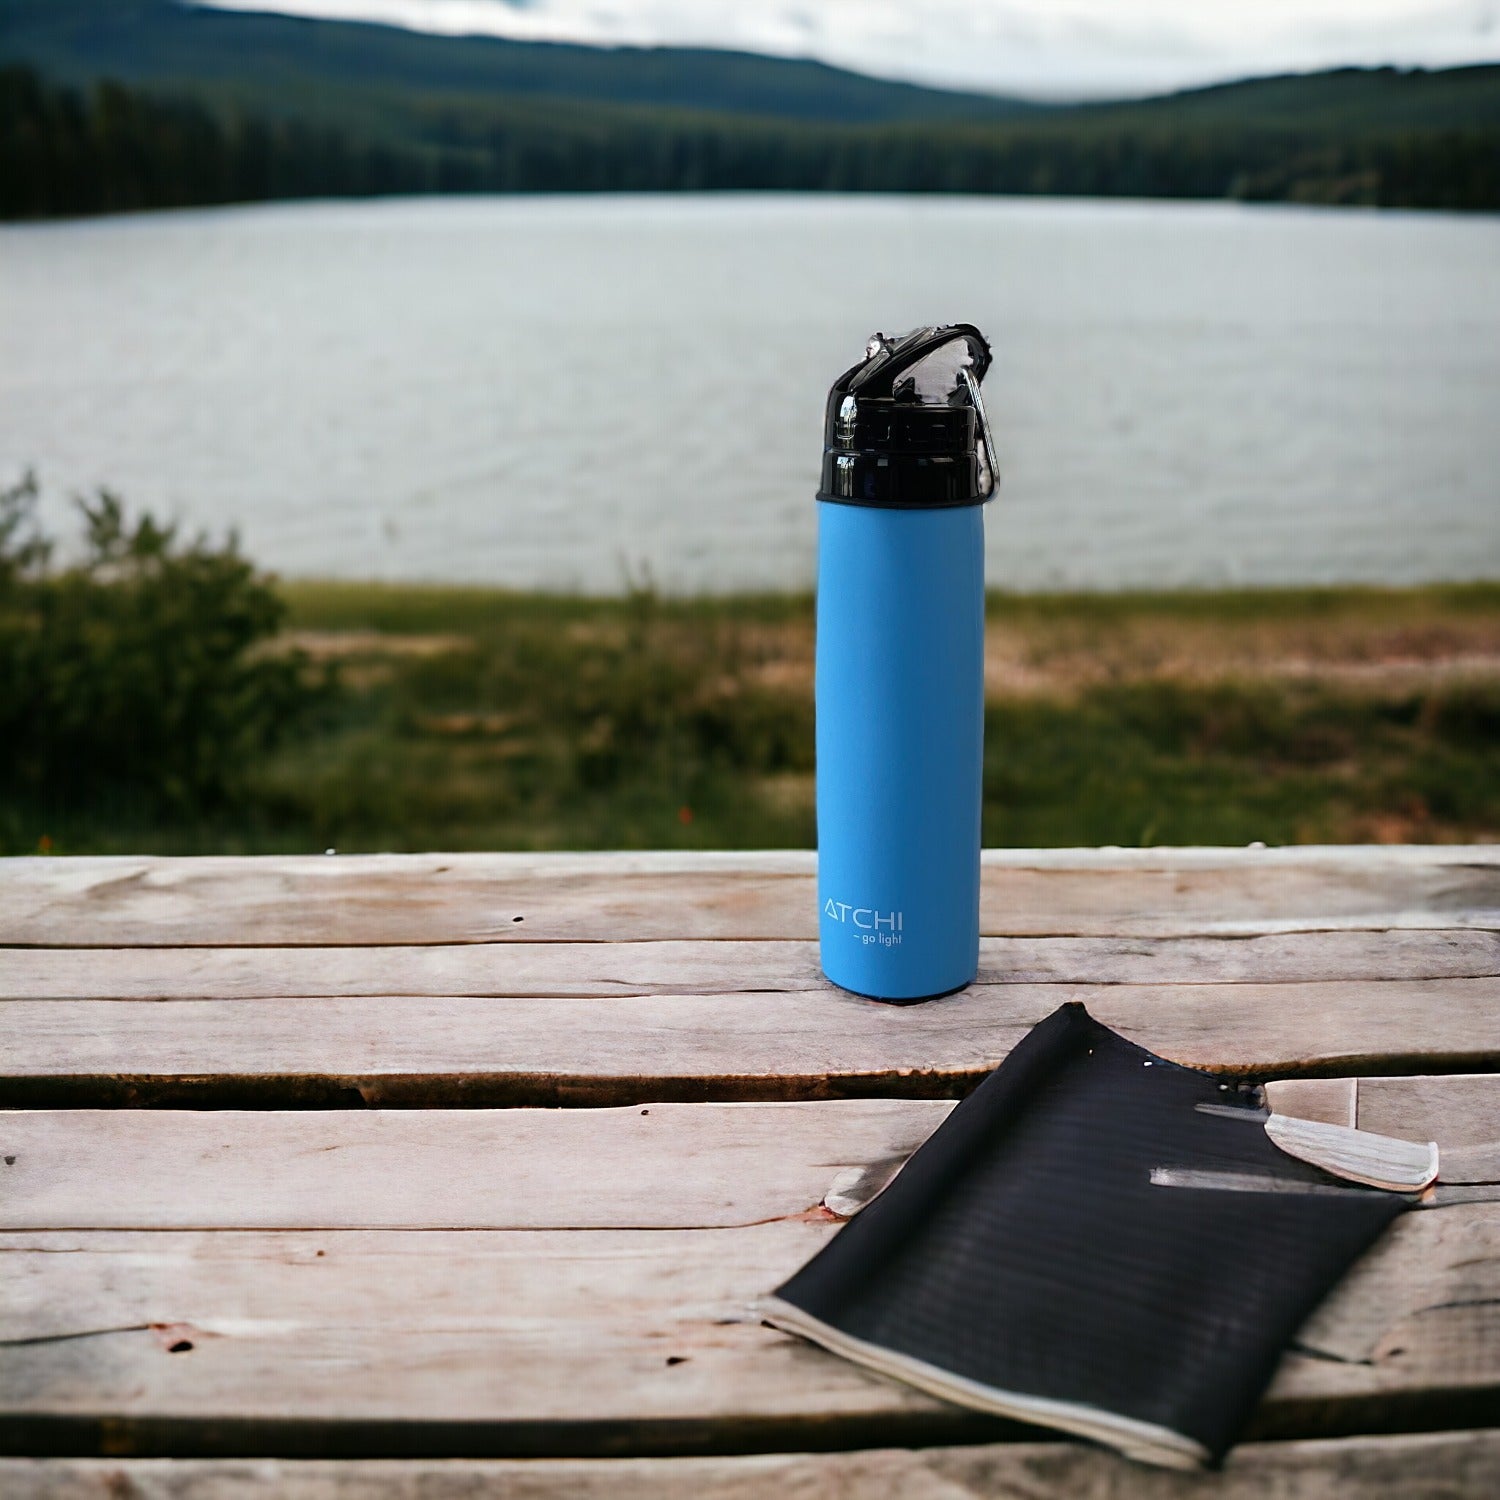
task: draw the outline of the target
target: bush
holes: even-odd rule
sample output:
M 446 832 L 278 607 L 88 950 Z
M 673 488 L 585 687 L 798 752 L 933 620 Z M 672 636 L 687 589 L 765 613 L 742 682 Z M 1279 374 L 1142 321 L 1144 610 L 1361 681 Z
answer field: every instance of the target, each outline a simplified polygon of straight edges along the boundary
M 234 537 L 217 547 L 200 535 L 188 541 L 147 514 L 130 520 L 120 499 L 106 489 L 78 502 L 85 524 L 85 552 L 76 566 L 53 567 L 54 545 L 36 523 L 37 482 L 31 474 L 0 494 L 0 775 L 8 792 L 73 809 L 124 795 L 135 803 L 184 813 L 232 799 L 251 760 L 274 745 L 324 690 L 299 657 L 258 650 L 280 627 L 284 608 L 268 579 L 241 555 Z

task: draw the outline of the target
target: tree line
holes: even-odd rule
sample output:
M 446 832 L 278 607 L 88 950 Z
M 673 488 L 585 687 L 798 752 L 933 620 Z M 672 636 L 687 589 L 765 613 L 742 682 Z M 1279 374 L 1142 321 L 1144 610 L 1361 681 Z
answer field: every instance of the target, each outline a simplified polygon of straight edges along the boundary
M 58 85 L 25 66 L 0 67 L 0 218 L 22 219 L 274 199 L 419 193 L 751 190 L 1081 195 L 1290 201 L 1483 211 L 1500 210 L 1500 127 L 1419 128 L 1336 137 L 1315 130 L 1212 124 L 1173 127 L 1121 112 L 1110 117 L 958 124 L 829 125 L 615 105 L 526 101 L 432 102 L 399 132 L 383 138 L 351 128 L 221 108 L 102 81 L 86 91 Z

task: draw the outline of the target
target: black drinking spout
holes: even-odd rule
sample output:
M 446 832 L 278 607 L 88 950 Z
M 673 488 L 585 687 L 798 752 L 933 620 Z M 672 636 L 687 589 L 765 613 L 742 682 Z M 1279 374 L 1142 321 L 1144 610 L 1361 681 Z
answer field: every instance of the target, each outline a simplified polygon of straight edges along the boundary
M 835 387 L 864 399 L 902 399 L 898 388 L 902 376 L 911 371 L 930 355 L 950 344 L 961 341 L 967 345 L 968 365 L 976 381 L 982 380 L 992 361 L 990 346 L 980 331 L 972 325 L 958 324 L 923 328 L 893 338 L 877 332 L 867 344 L 866 359 L 846 372 Z

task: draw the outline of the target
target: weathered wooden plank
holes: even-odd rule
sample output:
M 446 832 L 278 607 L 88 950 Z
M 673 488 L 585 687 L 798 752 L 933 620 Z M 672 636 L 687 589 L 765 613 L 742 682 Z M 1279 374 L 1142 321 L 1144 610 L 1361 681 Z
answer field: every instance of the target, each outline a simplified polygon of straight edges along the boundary
M 1361 1078 L 1358 1082 L 1356 1123 L 1360 1129 L 1412 1139 L 1438 1139 L 1445 1149 L 1477 1147 L 1500 1139 L 1500 1116 L 1495 1109 L 1500 1079 L 1488 1074 L 1473 1075 Z
M 0 1111 L 0 1228 L 280 1229 L 309 1227 L 555 1229 L 730 1227 L 814 1213 L 834 1186 L 847 1198 L 861 1174 L 881 1181 L 947 1118 L 950 1101 L 881 1098 L 813 1103 L 671 1104 L 592 1110 L 235 1112 Z M 1500 1138 L 1500 1076 L 1359 1081 L 1359 1111 L 1376 1110 L 1381 1133 L 1413 1140 L 1437 1139 L 1444 1151 Z M 1273 1086 L 1272 1103 L 1283 1113 L 1296 1113 L 1296 1104 Z
M 756 1324 L 750 1304 L 804 1261 L 838 1226 L 817 1195 L 853 1174 L 878 1179 L 942 1118 L 946 1105 L 888 1100 L 827 1105 L 707 1107 L 576 1113 L 212 1115 L 0 1115 L 0 1203 L 11 1229 L 0 1237 L 0 1448 L 87 1452 L 106 1436 L 121 1452 L 371 1452 L 546 1453 L 820 1442 L 927 1441 L 984 1436 L 983 1423 Z M 1500 1410 L 1500 1203 L 1470 1202 L 1406 1217 L 1303 1329 L 1258 1420 L 1263 1434 L 1357 1430 L 1371 1422 L 1471 1422 Z M 1500 1118 L 1500 1090 L 1457 1078 L 1386 1091 L 1389 1129 L 1404 1134 L 1417 1122 L 1443 1140 L 1445 1084 L 1466 1129 L 1485 1134 Z M 67 1229 L 48 1224 L 408 1224 L 435 1210 L 444 1224 L 596 1225 L 595 1229 Z
M 913 1450 L 887 1448 L 835 1453 L 598 1460 L 389 1460 L 385 1461 L 24 1459 L 0 1460 L 0 1491 L 11 1500 L 329 1500 L 558 1500 L 761 1500 L 769 1494 L 792 1500 L 1176 1500 L 1454 1500 L 1500 1493 L 1500 1432 L 1462 1432 L 1243 1445 L 1233 1451 L 1221 1473 L 1196 1475 L 1146 1469 L 1079 1443 L 1013 1443 Z
M 1500 1121 L 1494 1107 L 1500 1080 L 1489 1074 L 1467 1076 L 1281 1080 L 1267 1085 L 1268 1102 L 1278 1112 L 1336 1124 L 1354 1125 L 1377 1134 L 1422 1141 L 1441 1137 L 1441 1180 L 1448 1185 L 1500 1184 Z
M 162 859 L 149 857 L 14 859 L 0 863 L 0 943 L 41 946 L 426 944 L 456 942 L 719 938 L 814 938 L 816 927 L 813 851 L 756 854 L 450 855 Z M 1305 848 L 1266 850 L 988 851 L 984 863 L 982 926 L 987 935 L 1192 935 L 1338 929 L 1500 927 L 1500 848 L 1468 846 L 1452 848 Z
M 1484 1075 L 1444 1079 L 1418 1078 L 1363 1079 L 1358 1084 L 1357 1122 L 1364 1129 L 1416 1139 L 1435 1139 L 1441 1131 L 1443 1182 L 1450 1184 L 1500 1184 L 1500 1120 L 1493 1109 L 1497 1080 Z
M 826 990 L 815 941 L 730 939 L 591 943 L 533 943 L 368 947 L 119 948 L 34 948 L 0 952 L 0 999 L 237 999 L 419 995 L 560 998 Z M 1257 983 L 1489 977 L 1500 974 L 1500 932 L 1469 929 L 1396 930 L 1380 932 L 1325 931 L 1241 937 L 989 937 L 981 941 L 979 982 L 1104 984 Z
M 1336 1079 L 1275 1079 L 1266 1085 L 1267 1102 L 1274 1112 L 1300 1119 L 1319 1121 L 1348 1128 L 1356 1127 L 1358 1080 L 1350 1078 Z
M 38 1231 L 0 1235 L 0 1451 L 115 1454 L 580 1455 L 983 1440 L 1017 1431 L 886 1380 L 755 1322 L 751 1301 L 793 1271 L 836 1229 L 832 1223 L 794 1218 L 719 1230 L 139 1232 Z M 1251 1435 L 1284 1437 L 1483 1423 L 1500 1408 L 1500 1206 L 1490 1202 L 1410 1214 L 1361 1262 L 1288 1353 L 1254 1422 Z
M 578 999 L 386 996 L 230 1000 L 10 1001 L 0 1003 L 0 1101 L 7 1105 L 204 1104 L 223 1106 L 362 1103 L 389 1107 L 537 1103 L 603 1104 L 658 1100 L 831 1098 L 874 1093 L 951 1097 L 989 1072 L 1030 1028 L 1065 1001 L 1080 1000 L 1101 1020 L 1168 1058 L 1233 1074 L 1274 1075 L 1484 1071 L 1500 1060 L 1500 978 L 1405 981 L 1211 985 L 985 985 L 918 1007 L 883 1006 L 834 989 Z
M 731 1226 L 816 1211 L 835 1178 L 853 1168 L 902 1160 L 947 1116 L 949 1102 L 871 1099 L 812 1104 L 664 1105 L 598 1110 L 215 1112 L 0 1111 L 0 1228 L 257 1228 L 340 1227 L 567 1228 Z
M 1269 1107 L 1284 1114 L 1358 1128 L 1385 1135 L 1418 1141 L 1440 1137 L 1444 1153 L 1487 1146 L 1500 1137 L 1500 1077 L 1490 1074 L 1274 1080 L 1265 1086 Z

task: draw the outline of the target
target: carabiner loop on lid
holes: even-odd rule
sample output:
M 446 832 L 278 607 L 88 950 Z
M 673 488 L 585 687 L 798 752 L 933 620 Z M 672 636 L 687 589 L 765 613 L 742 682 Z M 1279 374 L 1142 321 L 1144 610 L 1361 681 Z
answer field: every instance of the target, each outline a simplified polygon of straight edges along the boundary
M 1000 475 L 990 426 L 981 392 L 980 381 L 975 378 L 970 368 L 964 367 L 959 372 L 978 417 L 985 458 L 985 468 L 989 481 L 987 496 L 993 496 L 1000 486 Z

